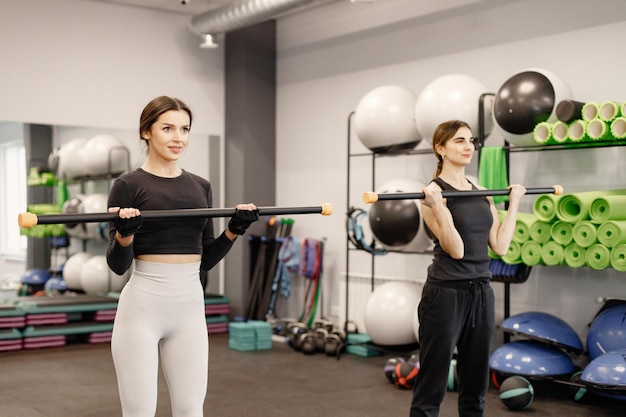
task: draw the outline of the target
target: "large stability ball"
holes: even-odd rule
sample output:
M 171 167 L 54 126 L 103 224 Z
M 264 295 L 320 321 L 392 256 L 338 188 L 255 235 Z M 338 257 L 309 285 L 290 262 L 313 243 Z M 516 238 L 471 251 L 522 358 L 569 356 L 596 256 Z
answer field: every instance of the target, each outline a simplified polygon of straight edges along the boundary
M 82 290 L 81 277 L 83 266 L 87 260 L 93 256 L 93 254 L 86 252 L 77 252 L 68 258 L 64 265 L 62 275 L 68 289 L 75 290 Z
M 108 267 L 105 255 L 94 255 L 85 262 L 81 269 L 80 280 L 83 291 L 88 294 L 93 295 L 105 294 L 108 292 L 120 292 L 128 280 L 130 273 L 128 272 L 121 276 L 116 274 Z
M 57 178 L 73 179 L 87 175 L 87 171 L 86 162 L 83 153 L 84 146 L 88 142 L 86 138 L 79 137 L 71 140 L 65 144 L 61 145 L 57 152 Z
M 605 353 L 622 349 L 626 349 L 626 302 L 613 305 L 604 309 L 594 318 L 589 327 L 586 340 L 587 350 L 592 360 Z
M 376 239 L 385 249 L 406 252 L 423 252 L 431 246 L 433 242 L 426 229 L 422 219 L 421 204 L 418 200 L 380 200 L 372 204 L 368 214 L 370 227 Z M 377 194 L 405 192 L 421 192 L 425 185 L 417 180 L 405 178 L 390 181 L 384 184 L 377 190 Z
M 104 193 L 94 193 L 83 196 L 82 207 L 84 213 L 100 213 L 107 212 L 108 195 Z M 108 239 L 107 233 L 108 229 L 108 222 L 90 222 L 84 224 L 85 232 L 85 238 L 90 239 L 104 240 Z
M 442 122 L 454 119 L 462 120 L 468 123 L 474 133 L 478 134 L 479 120 L 479 104 L 480 96 L 487 92 L 487 88 L 481 82 L 470 76 L 463 74 L 450 74 L 439 77 L 432 81 L 423 89 L 418 98 L 415 108 L 415 119 L 418 129 L 426 140 L 432 143 L 432 137 L 436 127 Z M 490 106 L 487 106 L 486 113 L 484 117 L 486 134 L 491 130 L 491 119 Z
M 62 207 L 62 212 L 65 214 L 79 214 L 84 213 L 84 201 L 86 196 L 82 194 L 78 194 L 65 202 Z M 66 232 L 69 236 L 80 239 L 85 239 L 87 236 L 86 227 L 87 229 L 87 223 L 66 223 L 65 228 Z
M 381 285 L 372 292 L 366 306 L 364 321 L 367 333 L 375 344 L 389 346 L 413 344 L 417 342 L 413 328 L 413 316 L 417 314 L 417 308 L 421 295 L 421 286 L 412 282 L 392 281 Z
M 535 126 L 541 122 L 553 123 L 557 121 L 556 108 L 560 101 L 572 98 L 571 88 L 559 77 L 546 69 L 531 68 L 523 71 L 511 77 L 499 88 L 494 101 L 493 117 L 497 131 L 508 141 L 513 145 L 522 146 L 536 145 L 533 136 Z
M 127 149 L 119 139 L 113 136 L 105 134 L 101 134 L 93 137 L 86 142 L 83 151 L 84 156 L 87 169 L 87 174 L 94 176 L 109 174 L 120 174 L 127 170 L 127 158 L 128 154 Z
M 388 85 L 375 88 L 366 94 L 357 105 L 354 118 L 355 130 L 359 139 L 367 148 L 376 153 L 388 153 L 412 149 L 420 142 L 422 137 L 416 126 L 414 116 L 414 110 L 417 97 L 414 93 L 403 87 L 392 85 Z

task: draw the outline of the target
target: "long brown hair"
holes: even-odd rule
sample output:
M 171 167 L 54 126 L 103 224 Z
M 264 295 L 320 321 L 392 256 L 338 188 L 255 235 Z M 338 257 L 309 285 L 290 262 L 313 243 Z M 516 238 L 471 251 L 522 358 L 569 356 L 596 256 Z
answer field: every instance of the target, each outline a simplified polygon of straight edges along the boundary
M 163 113 L 173 110 L 181 110 L 186 112 L 189 116 L 189 123 L 191 128 L 192 117 L 192 113 L 189 107 L 182 101 L 176 98 L 165 96 L 159 96 L 150 101 L 143 110 L 141 114 L 139 126 L 139 134 L 141 139 L 145 141 L 143 133 L 150 130 L 152 126 Z
M 441 123 L 437 126 L 433 134 L 432 141 L 432 145 L 433 151 L 438 161 L 436 170 L 434 176 L 436 178 L 441 174 L 444 158 L 436 150 L 438 145 L 444 146 L 447 141 L 453 138 L 456 133 L 460 128 L 464 127 L 471 129 L 468 123 L 460 120 L 450 120 Z

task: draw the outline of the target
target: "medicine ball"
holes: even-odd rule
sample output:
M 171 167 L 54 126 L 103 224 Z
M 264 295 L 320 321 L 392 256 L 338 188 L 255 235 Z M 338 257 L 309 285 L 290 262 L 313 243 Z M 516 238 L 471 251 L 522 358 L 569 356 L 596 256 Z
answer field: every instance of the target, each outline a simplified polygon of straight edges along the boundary
M 499 392 L 500 399 L 506 407 L 512 410 L 523 410 L 530 406 L 534 398 L 534 390 L 532 384 L 525 378 L 521 376 L 511 376 L 504 380 L 501 385 Z
M 403 389 L 411 389 L 415 386 L 416 378 L 419 372 L 419 367 L 418 363 L 401 362 L 397 364 L 393 376 L 394 382 L 397 387 Z
M 394 375 L 396 368 L 396 366 L 400 363 L 402 363 L 406 361 L 401 357 L 394 357 L 389 359 L 388 359 L 383 369 L 386 377 L 390 383 L 395 383 Z

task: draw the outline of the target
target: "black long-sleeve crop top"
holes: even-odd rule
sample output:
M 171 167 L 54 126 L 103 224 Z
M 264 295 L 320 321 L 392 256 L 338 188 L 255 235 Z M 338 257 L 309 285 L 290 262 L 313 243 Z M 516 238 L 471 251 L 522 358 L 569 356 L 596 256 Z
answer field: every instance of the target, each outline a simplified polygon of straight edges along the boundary
M 223 233 L 215 239 L 212 219 L 187 217 L 144 221 L 142 226 L 135 235 L 133 244 L 124 248 L 117 242 L 115 229 L 113 222 L 109 222 L 109 242 L 107 250 L 107 262 L 112 271 L 119 275 L 123 274 L 130 266 L 134 257 L 145 254 L 202 254 L 201 266 L 202 270 L 209 270 L 219 262 L 229 251 L 233 242 Z M 111 188 L 108 199 L 108 207 L 136 208 L 141 211 L 154 210 L 168 210 L 202 208 L 212 208 L 212 192 L 210 182 L 203 178 L 183 170 L 180 176 L 172 178 L 160 177 L 149 173 L 140 168 L 116 179 Z

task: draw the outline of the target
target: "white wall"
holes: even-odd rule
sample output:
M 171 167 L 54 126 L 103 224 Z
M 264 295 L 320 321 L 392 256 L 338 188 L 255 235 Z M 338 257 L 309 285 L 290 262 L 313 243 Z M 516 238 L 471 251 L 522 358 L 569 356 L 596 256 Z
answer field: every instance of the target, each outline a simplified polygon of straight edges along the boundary
M 346 238 L 345 234 L 347 137 L 348 116 L 366 93 L 381 85 L 394 84 L 403 86 L 418 94 L 435 78 L 452 73 L 464 73 L 481 81 L 492 92 L 496 92 L 503 82 L 520 71 L 531 67 L 544 68 L 560 76 L 572 88 L 575 99 L 582 101 L 626 100 L 621 43 L 626 32 L 626 2 L 619 0 L 600 0 L 592 6 L 565 0 L 543 1 L 539 0 L 456 2 L 456 7 L 444 12 L 428 10 L 424 1 L 395 0 L 369 3 L 365 12 L 343 2 L 282 19 L 278 26 L 277 203 L 281 205 L 333 202 L 336 214 L 328 218 L 305 216 L 296 218 L 294 234 L 304 237 L 327 237 L 325 257 L 325 313 L 329 314 L 341 304 L 339 282 L 345 270 Z M 597 271 L 582 269 L 535 267 L 528 283 L 511 286 L 512 314 L 523 311 L 538 310 L 560 315 L 582 335 L 599 306 L 595 300 L 597 296 L 626 295 L 623 285 L 626 276 L 613 270 Z M 626 149 L 615 148 L 606 150 L 512 154 L 511 180 L 528 186 L 565 185 L 566 192 L 623 187 L 626 180 L 624 161 Z M 420 281 L 424 279 L 429 256 L 393 254 L 376 258 L 376 275 Z M 423 181 L 429 181 L 435 166 L 433 157 L 418 156 L 404 159 L 393 157 L 377 165 L 378 184 L 390 177 L 414 177 Z M 351 171 L 351 203 L 367 209 L 361 199 L 362 191 L 371 191 L 369 164 L 358 162 Z M 353 253 L 350 258 L 351 272 L 368 274 L 370 270 L 367 254 Z M 284 308 L 292 315 L 301 309 L 302 292 L 297 291 Z M 502 145 L 502 138 L 496 132 L 487 139 L 487 145 Z M 501 306 L 503 285 L 494 283 Z M 533 197 L 527 196 L 525 211 L 531 212 Z M 359 32 L 344 33 L 346 27 L 359 27 Z M 336 33 L 337 38 L 327 39 L 324 33 Z M 395 14 L 395 24 L 386 18 Z M 321 24 L 325 30 L 312 30 Z M 430 145 L 423 140 L 419 147 Z
M 142 157 L 137 130 L 141 111 L 148 101 L 159 95 L 171 95 L 182 99 L 193 109 L 194 118 L 189 148 L 181 163 L 184 168 L 208 178 L 208 135 L 224 136 L 224 96 L 223 49 L 207 51 L 198 48 L 199 38 L 188 29 L 191 16 L 100 2 L 73 0 L 3 0 L 0 4 L 0 50 L 3 56 L 0 71 L 0 121 L 16 121 L 55 125 L 55 139 L 58 145 L 79 135 L 88 138 L 100 133 L 115 133 L 131 150 L 132 167 L 137 167 Z M 25 266 L 0 260 L 0 271 L 23 269 Z

